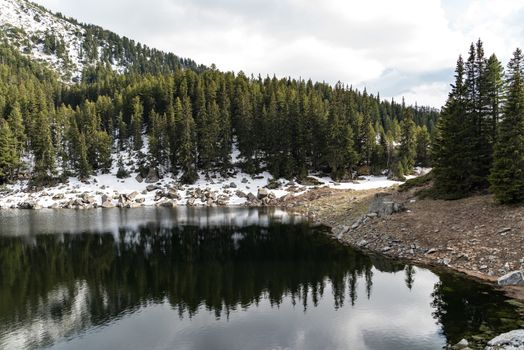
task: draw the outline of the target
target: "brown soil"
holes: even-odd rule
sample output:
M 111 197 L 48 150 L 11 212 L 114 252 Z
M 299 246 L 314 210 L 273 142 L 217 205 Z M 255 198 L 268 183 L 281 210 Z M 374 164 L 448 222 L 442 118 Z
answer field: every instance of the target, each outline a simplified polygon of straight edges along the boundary
M 496 205 L 490 195 L 477 196 L 454 201 L 447 201 L 427 199 L 419 200 L 414 194 L 413 190 L 401 193 L 394 189 L 387 190 L 393 195 L 394 200 L 405 204 L 406 211 L 383 218 L 368 218 L 366 222 L 357 228 L 350 228 L 358 219 L 367 214 L 370 202 L 376 192 L 386 192 L 382 190 L 354 191 L 322 188 L 285 201 L 282 205 L 289 209 L 305 215 L 316 222 L 330 226 L 334 237 L 346 244 L 395 258 L 403 259 L 426 265 L 440 266 L 491 282 L 508 272 L 524 268 L 524 206 L 512 207 Z M 507 288 L 517 298 L 524 299 L 524 287 L 519 287 Z

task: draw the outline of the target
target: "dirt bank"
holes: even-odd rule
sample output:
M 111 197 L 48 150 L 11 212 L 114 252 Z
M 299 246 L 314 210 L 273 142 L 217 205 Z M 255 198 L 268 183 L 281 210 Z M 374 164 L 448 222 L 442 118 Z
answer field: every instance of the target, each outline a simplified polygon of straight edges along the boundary
M 330 226 L 334 237 L 344 243 L 365 250 L 425 265 L 438 266 L 460 272 L 490 282 L 495 282 L 497 278 L 512 270 L 524 269 L 524 207 L 511 207 L 495 205 L 490 195 L 477 196 L 455 201 L 446 201 L 427 199 L 420 200 L 415 196 L 414 191 L 400 192 L 394 187 L 387 191 L 395 202 L 404 203 L 406 211 L 382 218 L 366 218 L 357 228 L 355 223 L 365 217 L 375 194 L 386 190 L 346 191 L 327 189 L 320 189 L 292 199 L 282 204 L 287 208 L 306 215 L 316 222 Z M 517 287 L 506 289 L 520 299 L 524 299 L 524 288 Z

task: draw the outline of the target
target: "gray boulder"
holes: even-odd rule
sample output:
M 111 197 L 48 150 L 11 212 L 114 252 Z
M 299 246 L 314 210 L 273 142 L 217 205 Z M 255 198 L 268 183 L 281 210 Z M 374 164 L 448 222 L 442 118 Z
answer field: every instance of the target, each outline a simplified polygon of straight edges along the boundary
M 160 177 L 157 169 L 155 168 L 150 168 L 147 176 L 145 180 L 146 183 L 155 183 L 159 181 L 160 179 Z
M 157 190 L 161 189 L 160 188 L 159 186 L 155 185 L 148 185 L 146 188 L 147 191 L 150 192 Z
M 139 194 L 139 193 L 135 191 L 127 195 L 128 199 L 131 201 L 133 201 Z
M 114 208 L 115 206 L 110 199 L 107 200 L 102 202 L 101 207 L 104 208 Z
M 263 199 L 269 196 L 270 191 L 266 188 L 260 188 L 258 191 L 258 199 L 262 200 Z
M 37 202 L 29 200 L 30 201 L 23 202 L 18 205 L 19 210 L 20 209 L 35 210 L 42 209 L 42 205 L 41 207 Z
M 524 285 L 524 277 L 522 271 L 513 271 L 503 276 L 498 279 L 498 284 L 502 286 L 515 285 Z
M 247 196 L 243 191 L 237 190 L 235 194 L 240 198 L 247 198 Z
M 489 341 L 487 347 L 486 345 L 485 350 L 524 350 L 524 329 L 520 329 L 501 334 Z
M 393 201 L 392 196 L 386 193 L 377 193 L 374 198 L 370 206 L 369 211 L 370 214 L 375 213 L 379 217 L 383 217 L 387 216 L 404 211 L 405 209 L 404 205 L 405 204 Z

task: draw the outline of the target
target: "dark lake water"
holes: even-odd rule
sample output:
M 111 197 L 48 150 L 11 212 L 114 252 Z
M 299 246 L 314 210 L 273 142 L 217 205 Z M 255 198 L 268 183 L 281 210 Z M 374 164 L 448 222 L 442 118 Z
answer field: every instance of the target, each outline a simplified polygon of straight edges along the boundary
M 523 326 L 516 303 L 490 287 L 452 274 L 436 273 L 429 270 L 367 255 L 334 242 L 324 234 L 325 228 L 312 226 L 277 210 L 235 209 L 148 209 L 72 211 L 0 211 L 0 349 L 173 349 L 188 350 L 305 349 L 440 349 L 463 338 L 480 339 Z

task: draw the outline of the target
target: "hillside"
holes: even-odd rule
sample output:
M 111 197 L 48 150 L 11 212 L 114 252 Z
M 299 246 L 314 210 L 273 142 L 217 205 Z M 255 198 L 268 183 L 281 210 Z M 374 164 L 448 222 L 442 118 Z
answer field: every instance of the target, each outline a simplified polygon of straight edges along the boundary
M 52 186 L 67 185 L 61 189 L 75 196 L 88 192 L 97 196 L 87 204 L 102 203 L 104 194 L 116 204 L 120 194 L 143 193 L 138 204 L 156 204 L 168 196 L 171 204 L 191 203 L 188 197 L 195 196 L 197 204 L 260 204 L 258 188 L 272 187 L 280 197 L 288 193 L 283 187 L 290 187 L 299 192 L 294 183 L 310 186 L 326 184 L 352 183 L 362 176 L 373 182 L 393 184 L 414 173 L 415 167 L 429 166 L 429 147 L 439 111 L 428 107 L 409 106 L 340 84 L 332 85 L 303 80 L 254 77 L 197 66 L 194 62 L 144 46 L 95 26 L 82 24 L 23 0 L 5 0 L 0 16 L 0 35 L 7 39 L 0 43 L 0 180 L 4 207 L 27 206 L 27 200 L 48 206 L 52 197 L 62 197 Z M 198 188 L 214 192 L 213 199 L 189 192 Z M 137 180 L 148 178 L 161 189 L 147 190 L 148 185 Z M 174 188 L 181 193 L 181 198 L 172 194 Z M 67 207 L 71 203 L 63 201 L 57 205 Z M 243 191 L 231 190 L 231 183 Z
M 0 33 L 23 54 L 46 65 L 56 71 L 65 82 L 78 82 L 82 77 L 82 73 L 87 66 L 108 65 L 114 70 L 121 73 L 131 71 L 156 73 L 165 72 L 172 72 L 180 68 L 204 69 L 190 59 L 182 59 L 170 53 L 165 53 L 140 44 L 94 25 L 82 24 L 71 18 L 67 18 L 59 14 L 55 14 L 38 5 L 26 0 L 2 0 L 0 7 Z

